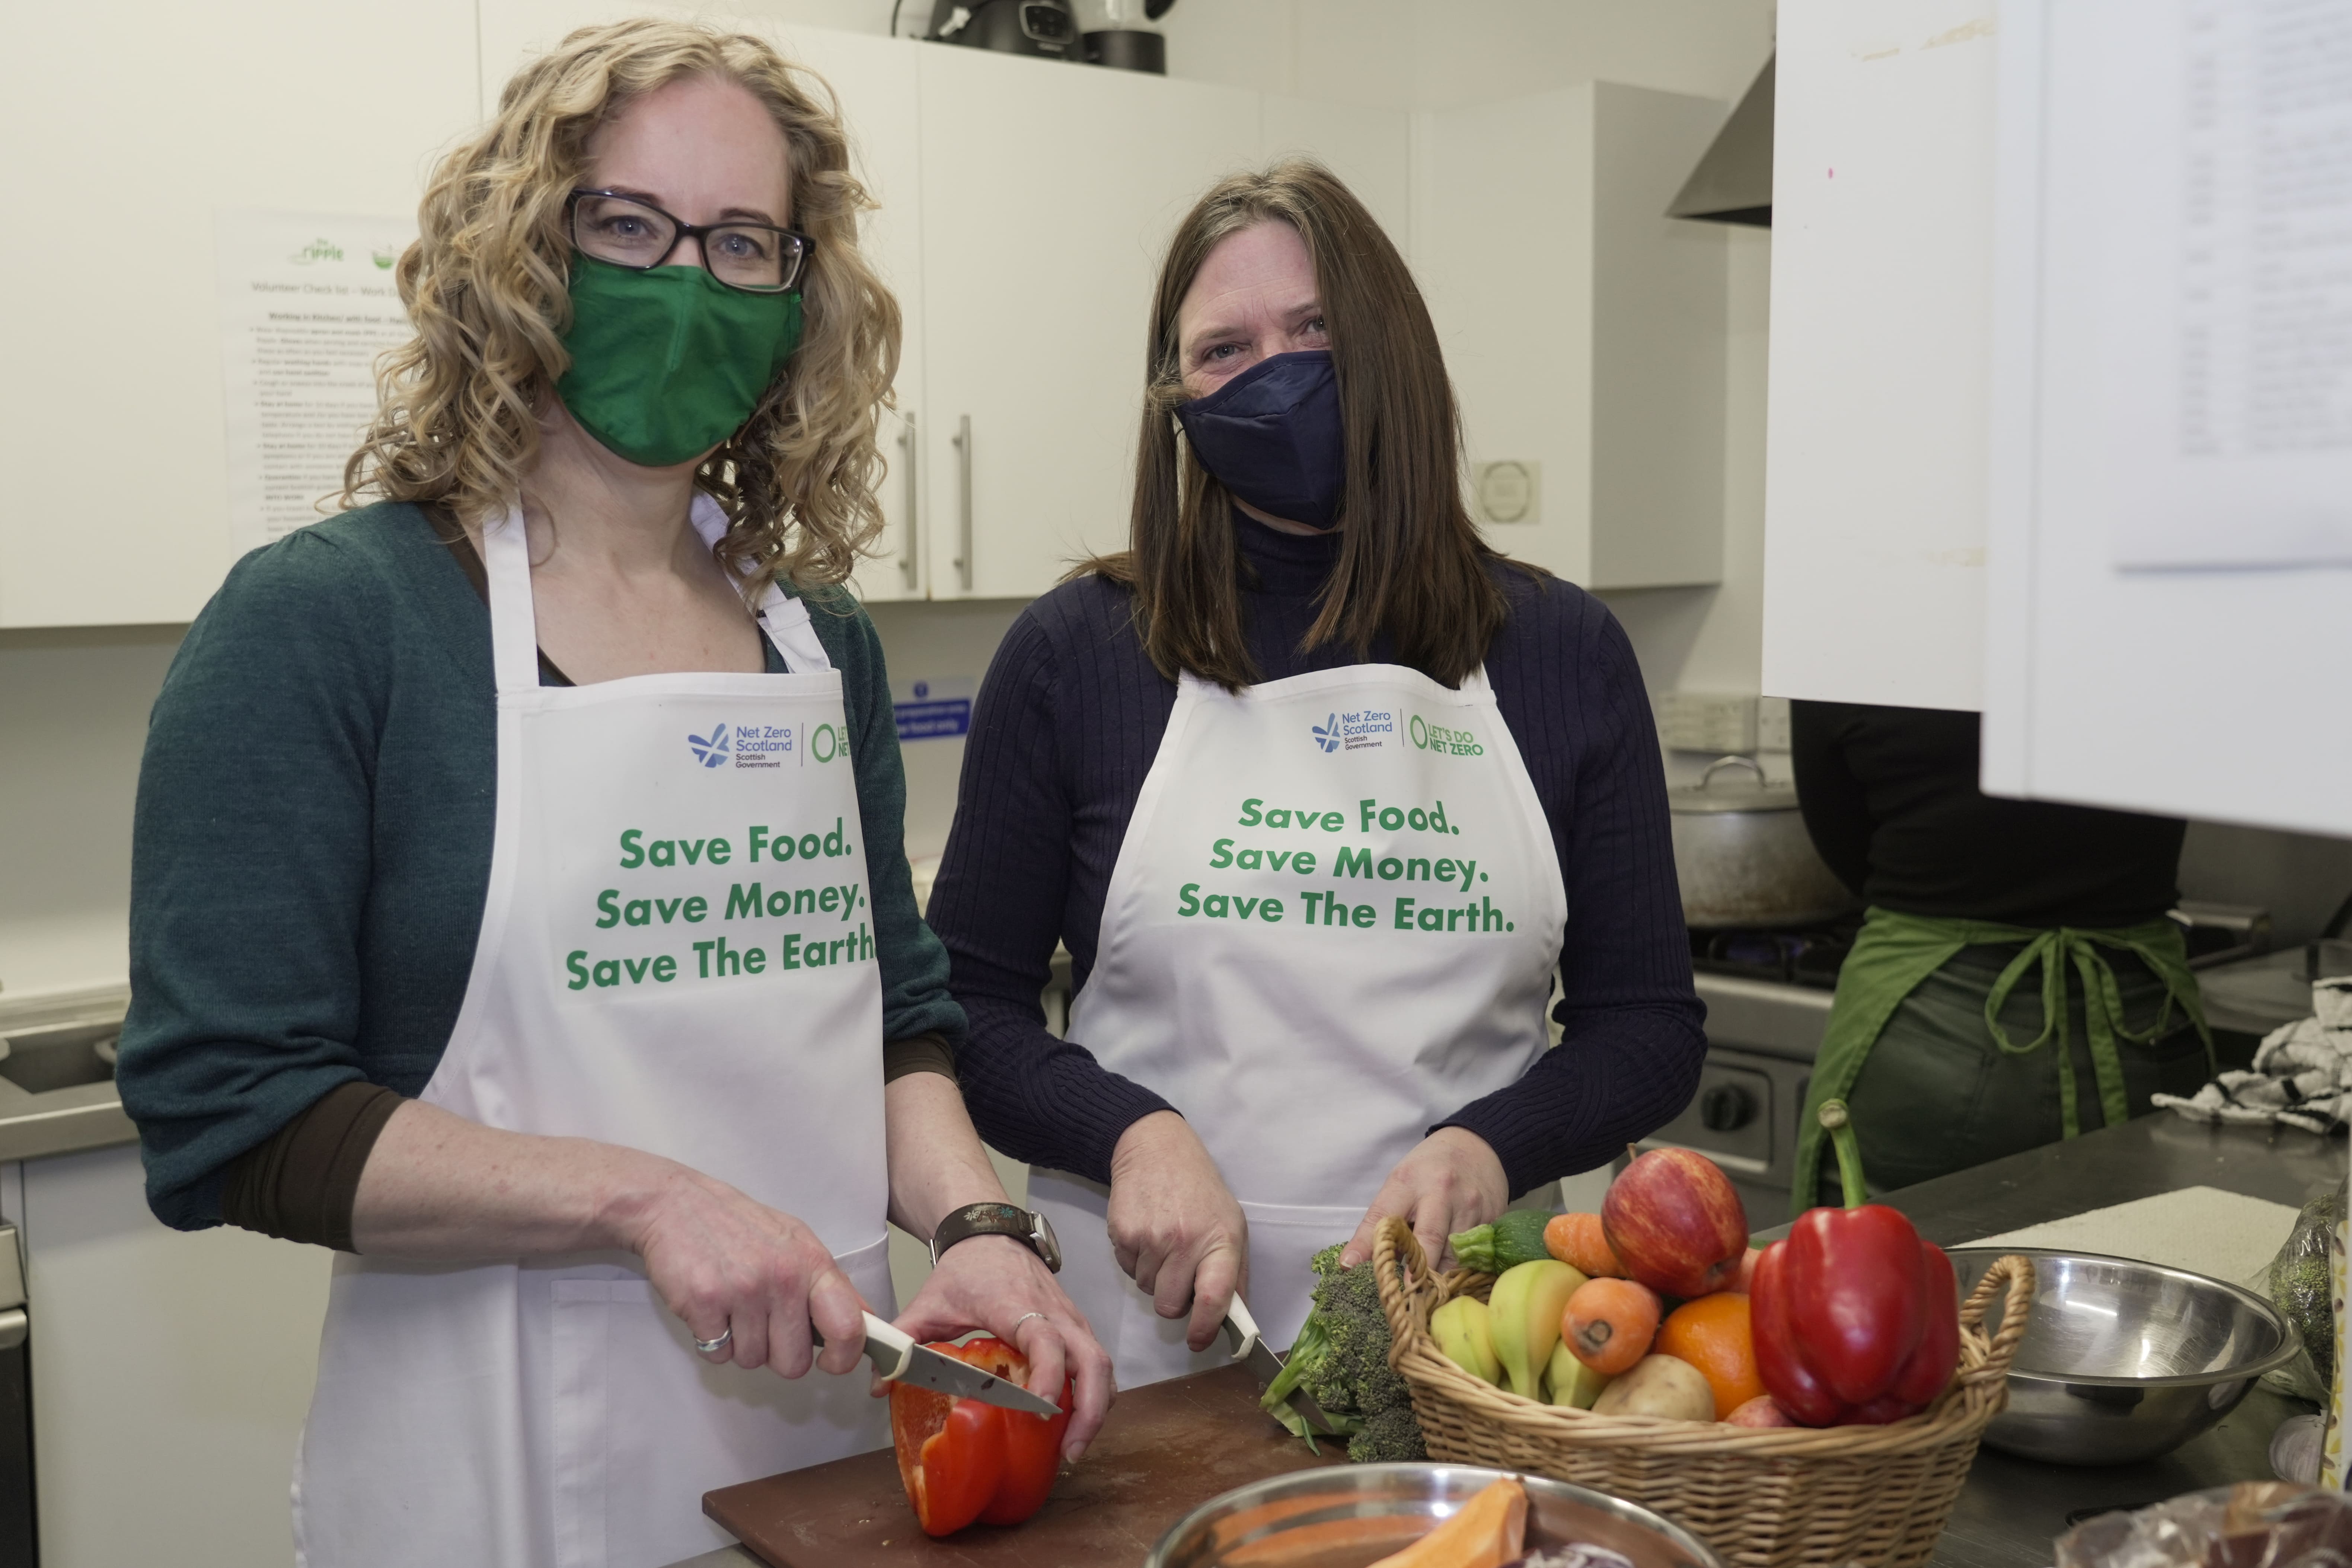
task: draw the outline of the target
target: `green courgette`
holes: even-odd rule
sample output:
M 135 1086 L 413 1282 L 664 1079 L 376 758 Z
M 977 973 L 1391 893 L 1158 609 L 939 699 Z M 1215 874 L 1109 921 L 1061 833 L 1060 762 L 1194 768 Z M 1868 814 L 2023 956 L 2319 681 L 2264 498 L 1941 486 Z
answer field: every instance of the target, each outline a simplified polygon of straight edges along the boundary
M 1540 1210 L 1508 1210 L 1492 1223 L 1454 1234 L 1448 1239 L 1457 1261 L 1463 1268 L 1498 1275 L 1519 1264 L 1544 1259 L 1550 1256 L 1544 1244 L 1544 1230 L 1552 1215 Z

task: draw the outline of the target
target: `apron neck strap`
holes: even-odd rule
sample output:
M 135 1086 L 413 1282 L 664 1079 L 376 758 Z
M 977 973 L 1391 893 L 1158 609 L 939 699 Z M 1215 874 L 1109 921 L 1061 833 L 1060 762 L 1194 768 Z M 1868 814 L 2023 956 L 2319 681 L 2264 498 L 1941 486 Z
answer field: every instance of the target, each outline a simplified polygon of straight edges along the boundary
M 1481 698 L 1492 689 L 1483 663 L 1464 678 L 1457 690 L 1463 693 Z M 1219 689 L 1188 668 L 1181 668 L 1179 677 L 1180 691 L 1188 688 L 1202 691 Z M 1403 666 L 1372 664 L 1336 667 L 1360 672 L 1390 669 L 1404 669 L 1409 676 L 1420 674 Z
M 526 532 L 521 510 L 517 505 L 486 523 L 483 531 L 485 574 L 488 582 L 497 689 L 501 692 L 535 689 L 539 684 L 539 658 Z M 833 668 L 803 600 L 786 596 L 773 582 L 768 584 L 757 609 L 760 624 L 793 674 L 822 673 Z M 708 493 L 695 492 L 688 520 L 706 544 L 714 546 L 726 531 L 726 515 Z
M 535 689 L 539 684 L 538 653 L 524 519 L 520 506 L 512 506 L 502 515 L 485 521 L 482 537 L 491 623 L 496 688 L 499 693 Z
M 819 673 L 831 669 L 830 661 L 814 628 L 804 601 L 785 595 L 772 580 L 766 585 L 756 610 L 761 626 L 783 658 L 789 672 L 795 674 Z M 689 521 L 704 542 L 714 549 L 727 531 L 728 521 L 723 510 L 707 492 L 696 490 L 689 510 Z

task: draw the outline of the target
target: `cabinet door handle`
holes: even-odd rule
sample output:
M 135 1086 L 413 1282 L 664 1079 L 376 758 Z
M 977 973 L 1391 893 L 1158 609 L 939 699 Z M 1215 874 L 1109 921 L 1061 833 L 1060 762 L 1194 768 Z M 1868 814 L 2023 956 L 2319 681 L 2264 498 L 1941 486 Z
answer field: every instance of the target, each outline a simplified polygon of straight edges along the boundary
M 918 527 L 919 491 L 917 472 L 919 446 L 914 412 L 906 413 L 898 440 L 903 460 L 904 504 L 904 542 L 898 564 L 906 589 L 913 591 L 918 584 Z
M 966 415 L 960 416 L 959 432 L 952 439 L 958 453 L 960 496 L 960 539 L 959 552 L 953 563 L 959 572 L 961 587 L 967 594 L 972 591 L 974 578 L 973 561 L 973 510 L 971 417 Z

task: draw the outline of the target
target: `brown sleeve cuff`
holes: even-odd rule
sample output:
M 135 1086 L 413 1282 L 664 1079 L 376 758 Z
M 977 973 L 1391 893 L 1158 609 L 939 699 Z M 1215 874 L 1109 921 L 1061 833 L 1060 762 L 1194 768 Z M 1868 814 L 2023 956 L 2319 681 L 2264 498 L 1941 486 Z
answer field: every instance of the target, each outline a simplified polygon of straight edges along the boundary
M 884 1049 L 885 1084 L 913 1073 L 930 1072 L 946 1077 L 952 1082 L 957 1080 L 953 1052 L 943 1036 L 933 1031 L 885 1044 Z
M 361 1173 L 378 1135 L 404 1098 L 393 1089 L 354 1080 L 331 1089 L 268 1139 L 231 1162 L 226 1170 L 221 1209 L 226 1223 L 281 1238 L 352 1252 L 352 1216 Z

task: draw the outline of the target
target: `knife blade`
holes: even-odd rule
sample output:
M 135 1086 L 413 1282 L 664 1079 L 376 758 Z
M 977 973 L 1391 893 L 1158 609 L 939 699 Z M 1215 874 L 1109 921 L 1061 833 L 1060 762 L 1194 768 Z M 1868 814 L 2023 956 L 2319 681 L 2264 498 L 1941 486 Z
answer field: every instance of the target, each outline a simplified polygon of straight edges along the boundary
M 1262 1390 L 1269 1386 L 1286 1363 L 1283 1356 L 1265 1343 L 1260 1330 L 1244 1300 L 1236 1294 L 1232 1300 L 1223 1327 L 1234 1347 L 1231 1359 L 1244 1363 Z M 1285 1403 L 1316 1432 L 1327 1436 L 1336 1436 L 1333 1426 L 1315 1400 L 1302 1389 L 1294 1389 Z
M 1059 1407 L 1038 1394 L 977 1367 L 924 1346 L 891 1324 L 868 1312 L 864 1315 L 865 1331 L 864 1352 L 881 1379 L 904 1383 L 947 1394 L 1050 1418 L 1060 1415 Z M 821 1347 L 824 1340 L 812 1328 L 812 1340 Z

